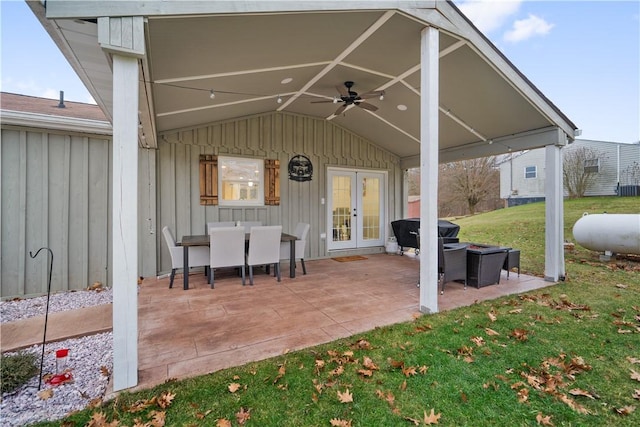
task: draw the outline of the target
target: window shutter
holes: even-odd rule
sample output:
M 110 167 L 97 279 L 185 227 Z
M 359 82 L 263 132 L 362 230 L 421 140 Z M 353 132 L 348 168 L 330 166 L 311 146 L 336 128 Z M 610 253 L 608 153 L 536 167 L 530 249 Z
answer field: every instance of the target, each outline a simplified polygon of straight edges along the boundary
M 265 205 L 269 205 L 280 206 L 280 182 L 279 178 L 280 162 L 276 159 L 266 159 L 264 164 L 265 174 Z
M 218 179 L 217 156 L 213 155 L 200 155 L 200 203 L 202 205 L 218 205 Z

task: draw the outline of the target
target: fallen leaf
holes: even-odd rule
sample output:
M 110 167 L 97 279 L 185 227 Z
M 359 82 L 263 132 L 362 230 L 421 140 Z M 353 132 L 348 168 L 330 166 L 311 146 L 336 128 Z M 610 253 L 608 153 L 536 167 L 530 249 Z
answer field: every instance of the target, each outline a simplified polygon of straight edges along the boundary
M 420 423 L 420 421 L 416 419 L 408 417 L 404 417 L 404 420 L 411 422 L 415 425 L 418 426 Z
M 166 417 L 166 413 L 163 411 L 151 411 L 150 415 L 151 417 L 150 425 L 153 427 L 161 427 L 165 426 Z
M 347 390 L 344 392 L 337 391 L 338 398 L 341 403 L 346 403 L 353 402 L 353 396 L 349 391 L 349 389 L 345 389 Z
M 485 343 L 484 338 L 477 336 L 473 336 L 475 337 L 471 337 L 471 341 L 479 347 L 484 345 Z
M 364 369 L 360 369 L 356 372 L 359 374 L 365 377 L 370 377 L 373 375 L 373 371 L 371 370 Z
M 426 374 L 429 368 L 425 365 L 423 365 L 419 368 L 419 372 L 424 375 L 425 374 Z
M 278 374 L 275 378 L 273 382 L 273 384 L 277 383 L 286 373 L 286 368 L 285 364 L 281 364 L 283 365 L 280 365 L 278 370 Z
M 640 360 L 639 358 L 631 357 L 627 357 L 626 360 L 633 364 L 640 364 Z
M 350 420 L 346 420 L 334 418 L 330 420 L 330 422 L 331 426 L 336 427 L 351 427 L 352 425 L 352 421 Z
M 163 392 L 160 396 L 160 397 L 157 401 L 158 405 L 160 408 L 165 409 L 170 406 L 172 402 L 176 395 L 175 393 L 167 392 Z
M 399 388 L 401 389 L 399 390 L 405 391 L 407 387 L 407 383 L 405 379 L 402 384 L 401 384 Z
M 440 413 L 436 414 L 434 413 L 434 409 L 432 408 L 430 413 L 428 416 L 425 410 L 424 413 L 424 422 L 426 425 L 437 424 L 438 424 L 438 420 L 440 419 L 441 415 Z
M 216 427 L 232 427 L 232 423 L 229 420 L 225 419 L 219 419 L 217 420 L 216 421 Z
M 228 387 L 229 392 L 234 393 L 240 389 L 241 388 L 241 384 L 237 383 L 230 383 Z
M 416 375 L 417 374 L 416 369 L 416 367 L 412 366 L 404 368 L 402 368 L 402 370 L 403 374 L 407 377 Z
M 632 397 L 637 400 L 640 400 L 640 389 L 635 389 L 633 394 Z
M 558 395 L 557 393 L 558 398 L 564 403 L 566 404 L 572 409 L 579 413 L 584 414 L 590 414 L 590 412 L 583 406 L 575 402 L 575 401 L 564 394 L 559 393 Z
M 497 320 L 497 316 L 492 312 L 488 312 L 487 315 L 492 322 L 495 322 Z
M 529 340 L 527 335 L 528 331 L 523 329 L 522 329 L 517 328 L 512 331 L 511 335 L 515 338 L 520 341 L 525 341 Z
M 490 336 L 496 336 L 501 335 L 498 332 L 490 328 L 485 328 L 485 332 Z
M 198 412 L 195 414 L 197 418 L 201 420 L 203 419 L 212 412 L 212 410 L 208 410 L 203 413 L 202 412 Z
M 92 414 L 90 421 L 86 425 L 86 427 L 117 427 L 120 423 L 116 420 L 109 423 L 104 413 L 100 412 Z
M 640 373 L 632 369 L 630 369 L 631 373 L 630 378 L 637 381 L 640 381 Z
M 103 376 L 107 377 L 111 374 L 110 373 L 107 367 L 103 366 L 101 366 L 100 371 Z
M 527 401 L 529 396 L 529 390 L 526 388 L 520 388 L 522 389 L 518 390 L 517 395 L 518 401 L 521 403 L 523 403 Z
M 615 286 L 618 288 L 624 289 L 628 288 L 628 286 L 623 284 L 616 284 Z
M 578 388 L 574 388 L 569 391 L 569 393 L 575 396 L 582 396 L 587 397 L 593 399 L 595 399 L 595 397 L 590 393 L 584 390 Z
M 38 397 L 43 400 L 47 400 L 52 397 L 53 397 L 54 393 L 53 389 L 44 389 L 46 390 L 42 390 L 37 393 Z
M 245 424 L 247 420 L 251 419 L 250 413 L 250 409 L 245 410 L 245 408 L 241 406 L 240 410 L 235 415 L 237 422 L 241 425 Z
M 522 312 L 522 309 L 520 308 L 516 309 L 514 309 L 507 312 L 510 314 L 518 314 Z
M 372 361 L 372 359 L 366 356 L 363 359 L 363 366 L 368 369 L 371 370 L 377 370 L 379 369 L 377 365 Z
M 538 413 L 536 417 L 536 420 L 539 425 L 550 426 L 554 426 L 554 425 L 551 421 L 551 416 L 547 415 L 548 416 L 544 416 L 540 413 Z
M 614 411 L 620 415 L 629 415 L 633 412 L 635 411 L 635 406 L 631 406 L 629 405 L 621 408 L 614 408 Z
M 341 365 L 340 365 L 329 373 L 330 376 L 338 376 L 344 373 L 344 367 Z

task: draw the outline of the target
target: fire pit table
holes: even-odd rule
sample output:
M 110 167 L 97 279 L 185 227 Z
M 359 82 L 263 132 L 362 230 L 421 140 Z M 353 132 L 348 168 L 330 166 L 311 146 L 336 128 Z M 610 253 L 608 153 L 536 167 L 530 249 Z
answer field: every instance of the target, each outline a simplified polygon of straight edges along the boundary
M 502 268 L 511 248 L 473 243 L 467 244 L 467 285 L 478 288 L 499 283 Z

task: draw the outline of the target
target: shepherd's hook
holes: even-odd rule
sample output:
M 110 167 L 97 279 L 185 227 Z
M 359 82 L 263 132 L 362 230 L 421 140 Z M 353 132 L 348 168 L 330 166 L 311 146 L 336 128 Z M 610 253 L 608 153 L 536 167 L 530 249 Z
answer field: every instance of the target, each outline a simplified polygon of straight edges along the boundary
M 41 247 L 34 255 L 30 250 L 29 255 L 32 259 L 37 257 L 40 252 L 44 249 L 48 251 L 50 255 L 49 270 L 48 285 L 47 290 L 47 299 L 45 315 L 45 319 L 43 339 L 42 346 L 39 381 L 38 390 L 41 390 L 42 375 L 44 355 L 48 317 L 49 306 L 49 302 L 51 290 L 51 283 L 53 260 L 53 253 L 51 249 L 47 247 Z

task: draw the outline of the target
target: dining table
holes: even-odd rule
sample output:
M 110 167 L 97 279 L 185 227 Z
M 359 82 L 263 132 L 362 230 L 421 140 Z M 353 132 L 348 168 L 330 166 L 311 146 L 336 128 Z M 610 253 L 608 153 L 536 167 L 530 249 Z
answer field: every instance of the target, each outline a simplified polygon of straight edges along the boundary
M 185 235 L 180 242 L 176 244 L 183 247 L 183 286 L 184 290 L 189 289 L 189 247 L 196 246 L 210 246 L 210 239 L 209 235 L 203 235 Z M 295 242 L 298 238 L 294 235 L 292 235 L 285 233 L 281 233 L 281 242 L 289 242 L 290 246 L 290 277 L 295 279 Z M 245 233 L 245 242 L 249 243 L 250 237 L 250 233 Z

